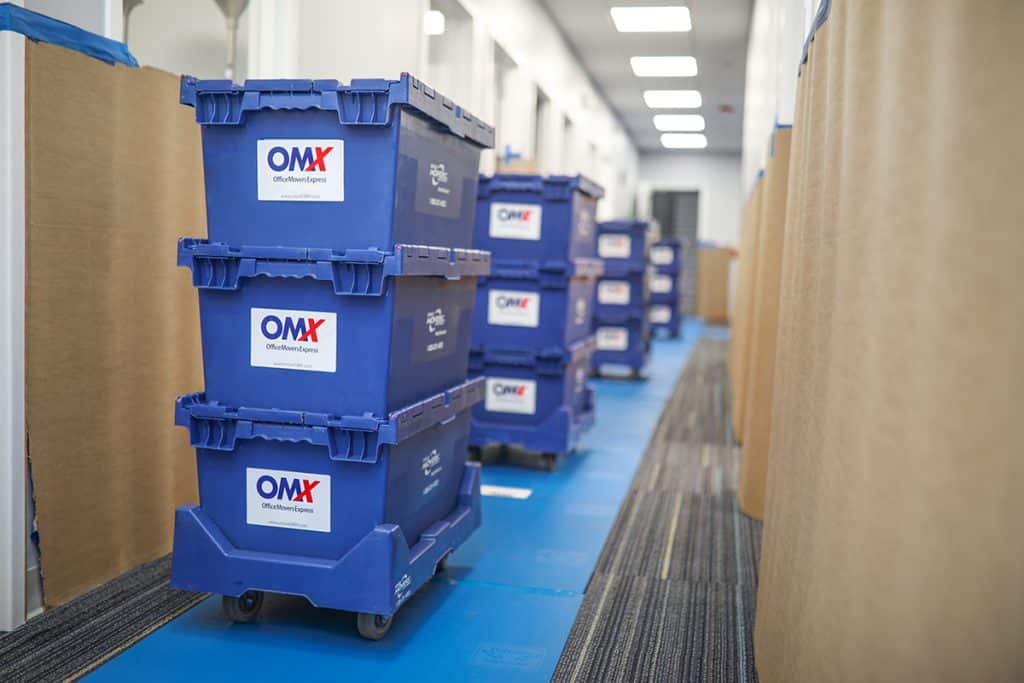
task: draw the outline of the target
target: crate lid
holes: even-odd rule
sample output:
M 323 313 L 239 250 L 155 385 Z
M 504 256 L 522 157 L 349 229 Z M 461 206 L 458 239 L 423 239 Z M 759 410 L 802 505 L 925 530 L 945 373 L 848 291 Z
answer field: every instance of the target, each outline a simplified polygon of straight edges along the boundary
M 178 266 L 189 268 L 193 274 L 193 286 L 205 289 L 237 290 L 242 278 L 266 277 L 307 278 L 332 281 L 336 295 L 382 295 L 385 278 L 404 276 L 438 276 L 450 279 L 487 275 L 491 268 L 490 252 L 482 250 L 399 244 L 391 252 L 374 248 L 339 250 L 297 247 L 234 246 L 197 238 L 181 238 L 178 247 Z
M 576 191 L 596 199 L 604 197 L 604 188 L 594 181 L 582 175 L 571 176 L 557 175 L 548 176 L 532 174 L 496 174 L 492 176 L 481 175 L 478 191 L 479 198 L 485 198 L 494 192 L 529 193 L 542 195 L 545 200 L 559 200 L 568 201 Z
M 552 369 L 561 372 L 568 365 L 593 352 L 596 348 L 596 338 L 592 335 L 565 347 L 555 347 L 542 349 L 502 346 L 473 347 L 470 353 L 470 366 L 476 370 L 495 365 L 514 366 L 541 370 Z
M 235 449 L 238 440 L 258 438 L 271 440 L 302 441 L 327 447 L 332 460 L 376 462 L 382 445 L 399 443 L 427 429 L 448 422 L 483 399 L 485 382 L 484 378 L 474 378 L 428 398 L 382 416 L 367 414 L 351 416 L 338 416 L 312 412 L 227 406 L 221 403 L 207 400 L 204 392 L 178 396 L 175 406 L 175 424 L 189 428 L 193 447 L 229 451 Z
M 598 223 L 598 230 L 599 234 L 608 233 L 628 233 L 645 235 L 650 226 L 650 222 L 643 220 L 617 220 Z
M 567 260 L 549 260 L 545 261 L 508 259 L 492 260 L 491 265 L 491 276 L 514 279 L 542 279 L 597 278 L 605 272 L 605 263 L 599 258 L 581 258 Z
M 354 79 L 347 85 L 336 80 L 280 79 L 248 79 L 241 86 L 225 79 L 201 80 L 187 74 L 181 77 L 180 102 L 195 108 L 197 122 L 203 125 L 238 125 L 243 124 L 246 112 L 262 110 L 299 110 L 318 109 L 336 112 L 342 125 L 388 125 L 393 107 L 399 106 L 415 111 L 452 133 L 485 148 L 494 147 L 494 129 L 426 84 L 405 72 L 398 80 L 378 79 Z

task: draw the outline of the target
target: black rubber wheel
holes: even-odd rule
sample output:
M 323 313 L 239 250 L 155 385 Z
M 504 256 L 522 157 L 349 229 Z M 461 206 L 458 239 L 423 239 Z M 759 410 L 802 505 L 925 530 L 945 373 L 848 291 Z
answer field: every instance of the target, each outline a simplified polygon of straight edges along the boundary
M 263 605 L 264 595 L 263 591 L 254 591 L 250 590 L 237 597 L 226 595 L 222 597 L 222 609 L 227 618 L 236 623 L 251 623 L 256 619 Z
M 680 332 L 674 330 L 670 332 L 670 338 L 675 339 L 679 338 L 680 336 Z
M 470 446 L 468 449 L 468 460 L 471 462 L 482 462 L 482 448 L 477 446 Z
M 365 613 L 358 613 L 357 618 L 357 628 L 361 636 L 369 640 L 380 640 L 389 632 L 393 622 L 393 617 L 387 617 L 380 615 Z
M 558 455 L 554 453 L 542 453 L 542 463 L 547 472 L 553 472 L 557 468 L 558 460 Z
M 439 560 L 435 567 L 435 575 L 446 571 L 451 554 L 450 552 Z

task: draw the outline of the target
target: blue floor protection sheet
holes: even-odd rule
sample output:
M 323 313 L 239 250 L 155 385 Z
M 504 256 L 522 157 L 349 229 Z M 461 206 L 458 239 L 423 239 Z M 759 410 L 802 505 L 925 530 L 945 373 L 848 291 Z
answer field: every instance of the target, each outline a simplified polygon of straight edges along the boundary
M 681 339 L 656 339 L 643 380 L 595 379 L 597 420 L 585 437 L 582 451 L 568 455 L 554 473 L 500 461 L 484 465 L 483 484 L 491 488 L 483 501 L 484 525 L 451 558 L 449 569 L 429 583 L 401 609 L 387 638 L 376 643 L 359 638 L 352 614 L 314 608 L 303 599 L 270 595 L 256 624 L 230 624 L 221 614 L 219 597 L 210 598 L 147 637 L 89 675 L 87 681 L 113 681 L 294 680 L 309 682 L 334 680 L 501 681 L 549 681 L 582 601 L 588 581 L 640 460 L 697 338 L 727 334 L 688 318 Z

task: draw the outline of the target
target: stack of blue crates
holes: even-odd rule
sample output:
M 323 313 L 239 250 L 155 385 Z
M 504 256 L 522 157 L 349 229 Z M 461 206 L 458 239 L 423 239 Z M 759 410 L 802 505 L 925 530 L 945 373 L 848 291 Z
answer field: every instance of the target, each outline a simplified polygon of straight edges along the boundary
M 550 468 L 575 447 L 584 430 L 594 421 L 593 390 L 587 383 L 594 349 L 592 309 L 596 280 L 603 268 L 596 256 L 596 204 L 604 189 L 582 176 L 497 175 L 480 179 L 474 246 L 493 253 L 492 275 L 479 279 L 470 364 L 471 375 L 486 377 L 485 400 L 473 410 L 470 443 L 479 448 L 495 443 L 513 445 L 541 453 Z
M 683 267 L 681 260 L 681 245 L 678 239 L 665 238 L 656 242 L 650 248 L 650 262 L 654 270 L 650 282 L 650 303 L 648 311 L 648 318 L 653 331 L 666 331 L 672 339 L 680 336 L 682 319 L 679 300 L 680 298 L 679 283 Z
M 480 148 L 493 146 L 493 130 L 408 74 L 397 80 L 355 80 L 347 86 L 334 81 L 248 80 L 244 85 L 182 77 L 181 102 L 193 106 L 202 131 L 209 239 L 182 239 L 178 246 L 178 264 L 191 270 L 199 301 L 206 392 L 178 397 L 175 421 L 186 428 L 197 451 L 200 503 L 176 510 L 172 586 L 182 589 L 223 594 L 226 614 L 237 622 L 255 619 L 264 591 L 306 596 L 314 605 L 358 612 L 359 631 L 369 639 L 384 636 L 396 611 L 480 524 L 479 465 L 466 462 L 470 411 L 483 397 L 484 381 L 467 379 L 477 277 L 490 272 L 490 254 L 471 248 Z
M 598 224 L 598 254 L 604 263 L 604 275 L 598 280 L 595 311 L 596 352 L 594 358 L 594 366 L 613 365 L 626 366 L 637 376 L 645 365 L 649 349 L 650 331 L 647 314 L 650 276 L 648 258 L 649 223 L 645 221 L 611 221 Z

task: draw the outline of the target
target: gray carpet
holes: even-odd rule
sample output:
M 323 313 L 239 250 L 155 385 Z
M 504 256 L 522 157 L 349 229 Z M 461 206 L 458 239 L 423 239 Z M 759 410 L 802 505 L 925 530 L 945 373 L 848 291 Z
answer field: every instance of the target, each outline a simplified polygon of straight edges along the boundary
M 736 497 L 741 452 L 732 445 L 726 363 L 727 341 L 701 340 L 697 345 L 643 459 L 599 561 L 553 678 L 557 681 L 758 681 L 751 649 L 761 525 L 738 512 Z
M 168 585 L 170 561 L 168 557 L 138 567 L 74 600 L 34 618 L 22 627 L 10 633 L 0 635 L 0 682 L 55 681 L 74 679 L 88 672 L 203 599 L 205 595 L 172 590 Z

